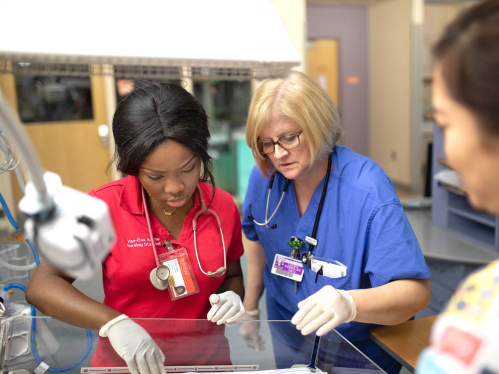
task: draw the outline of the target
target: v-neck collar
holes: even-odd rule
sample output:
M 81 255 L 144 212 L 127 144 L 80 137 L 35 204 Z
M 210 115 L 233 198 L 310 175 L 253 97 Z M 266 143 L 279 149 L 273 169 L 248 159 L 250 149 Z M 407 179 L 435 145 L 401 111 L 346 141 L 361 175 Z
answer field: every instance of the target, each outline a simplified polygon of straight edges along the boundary
M 304 214 L 300 217 L 296 196 L 296 192 L 293 181 L 290 181 L 289 190 L 289 194 L 287 199 L 292 209 L 293 219 L 297 223 L 296 230 L 298 236 L 303 240 L 305 239 L 305 235 L 312 236 L 313 227 L 318 209 L 323 188 L 325 181 L 325 176 L 315 190 Z M 327 191 L 326 192 L 326 198 L 327 196 Z
M 194 216 L 199 210 L 201 206 L 199 197 L 197 191 L 194 194 L 194 201 L 193 208 L 191 208 L 185 218 L 183 223 L 179 234 L 178 239 L 174 239 L 170 232 L 167 230 L 156 216 L 149 211 L 150 216 L 151 224 L 153 231 L 160 235 L 162 237 L 166 237 L 171 240 L 172 244 L 179 244 L 184 245 L 189 239 L 193 232 L 192 229 L 192 223 Z M 203 187 L 204 186 L 200 185 L 203 195 L 206 195 L 206 191 L 203 191 Z
M 121 192 L 120 201 L 120 206 L 132 214 L 137 215 L 142 215 L 144 218 L 144 223 L 147 228 L 147 222 L 145 219 L 145 212 L 141 192 L 141 184 L 137 177 L 129 176 L 124 178 L 123 188 Z M 192 221 L 195 215 L 201 206 L 199 197 L 197 192 L 194 193 L 194 202 L 193 206 L 188 213 L 184 221 L 177 241 L 171 235 L 161 223 L 157 217 L 149 210 L 149 217 L 153 234 L 161 238 L 166 237 L 171 239 L 172 243 L 182 243 L 191 235 Z M 199 186 L 204 196 L 207 196 L 208 189 L 204 183 L 200 183 Z
M 294 187 L 294 182 L 291 180 L 289 185 L 286 200 L 286 204 L 291 207 L 292 221 L 297 223 L 296 226 L 295 235 L 304 241 L 306 236 L 312 236 L 313 228 L 319 206 L 320 200 L 326 177 L 325 175 L 315 190 L 304 214 L 300 217 L 296 196 L 296 191 Z M 332 160 L 330 176 L 325 198 L 325 203 L 329 195 L 333 183 L 335 182 L 334 171 L 337 167 L 336 152 L 333 151 L 331 155 Z M 324 206 L 319 220 L 319 224 L 324 218 Z

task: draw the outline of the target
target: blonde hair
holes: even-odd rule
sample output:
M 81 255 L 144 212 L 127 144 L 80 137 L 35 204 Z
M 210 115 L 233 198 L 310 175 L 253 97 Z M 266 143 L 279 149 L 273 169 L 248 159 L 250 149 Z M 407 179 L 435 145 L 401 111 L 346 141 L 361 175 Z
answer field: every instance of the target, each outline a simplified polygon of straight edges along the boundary
M 300 126 L 303 135 L 306 139 L 311 153 L 311 165 L 327 156 L 333 150 L 336 143 L 340 138 L 343 132 L 340 125 L 339 115 L 336 107 L 325 91 L 314 81 L 306 75 L 297 71 L 293 71 L 284 79 L 268 79 L 257 89 L 252 98 L 250 105 L 246 128 L 246 140 L 248 145 L 252 150 L 255 161 L 262 174 L 268 177 L 275 170 L 268 155 L 261 154 L 258 149 L 257 142 L 262 131 L 271 119 L 273 112 L 277 110 L 280 116 L 284 116 L 290 119 Z

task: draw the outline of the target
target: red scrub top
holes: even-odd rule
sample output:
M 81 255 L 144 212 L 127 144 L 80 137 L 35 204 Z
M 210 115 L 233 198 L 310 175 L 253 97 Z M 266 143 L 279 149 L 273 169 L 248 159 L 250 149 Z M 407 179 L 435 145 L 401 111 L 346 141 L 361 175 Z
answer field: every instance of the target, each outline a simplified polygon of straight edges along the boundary
M 109 183 L 89 193 L 105 201 L 108 205 L 115 228 L 117 241 L 103 265 L 104 304 L 132 318 L 162 318 L 205 319 L 210 309 L 209 296 L 215 293 L 226 277 L 208 277 L 200 271 L 194 247 L 194 237 L 192 227 L 192 219 L 200 207 L 198 194 L 194 193 L 194 205 L 185 219 L 178 240 L 174 239 L 154 215 L 150 214 L 151 226 L 158 255 L 168 251 L 161 245 L 169 238 L 175 249 L 185 246 L 199 289 L 198 293 L 178 300 L 172 301 L 167 290 L 161 291 L 154 288 L 150 281 L 150 271 L 157 266 L 152 248 L 141 195 L 140 182 L 136 177 L 129 176 L 117 181 Z M 237 260 L 244 254 L 239 212 L 230 194 L 217 188 L 211 207 L 219 216 L 221 221 L 227 255 L 227 265 Z M 203 271 L 214 271 L 223 266 L 222 240 L 216 221 L 212 215 L 204 214 L 198 217 L 197 230 L 197 243 L 199 258 Z M 144 323 L 144 326 L 162 349 L 160 340 L 167 341 L 185 331 L 187 326 L 180 327 L 176 333 L 170 323 L 156 323 L 152 332 Z M 196 323 L 189 327 L 198 336 L 223 335 L 223 327 L 215 324 Z M 225 338 L 218 344 L 212 340 L 208 345 L 213 349 L 206 349 L 207 342 L 199 339 L 200 355 L 197 365 L 206 364 L 220 344 L 224 345 Z M 200 181 L 199 185 L 208 206 L 214 189 L 208 184 Z M 92 361 L 92 366 L 104 366 L 109 360 L 99 360 L 99 348 Z M 113 352 L 108 340 L 100 338 L 98 345 L 102 349 Z M 196 347 L 189 345 L 190 357 L 194 357 L 191 350 Z M 167 350 L 165 353 L 167 365 L 169 361 Z M 224 364 L 218 360 L 215 364 Z

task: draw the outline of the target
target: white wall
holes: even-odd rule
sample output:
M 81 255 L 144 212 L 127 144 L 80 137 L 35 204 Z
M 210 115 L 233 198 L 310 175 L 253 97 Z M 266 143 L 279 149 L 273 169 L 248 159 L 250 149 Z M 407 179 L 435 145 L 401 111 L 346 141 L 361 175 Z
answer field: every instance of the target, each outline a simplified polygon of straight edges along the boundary
M 306 23 L 307 19 L 306 14 L 306 0 L 269 0 L 270 3 L 273 4 L 280 16 L 285 28 L 296 51 L 302 62 L 300 66 L 293 68 L 302 72 L 306 72 L 306 57 L 305 59 L 307 31 Z
M 276 9 L 286 30 L 292 44 L 300 58 L 301 64 L 292 69 L 306 73 L 306 41 L 307 37 L 306 12 L 306 0 L 268 0 Z M 260 85 L 263 81 L 254 79 L 252 82 L 252 91 L 254 92 Z
M 341 139 L 341 144 L 362 155 L 370 157 L 369 146 L 369 94 L 368 31 L 368 7 L 345 6 L 339 7 L 312 5 L 308 4 L 307 9 L 307 21 L 308 39 L 336 39 L 339 43 L 339 91 L 340 103 L 339 110 L 344 134 Z M 355 84 L 349 83 L 349 77 L 358 77 L 359 81 Z
M 415 192 L 419 192 L 421 185 L 421 151 L 422 91 L 422 75 L 420 71 L 420 45 L 422 38 L 423 0 L 386 0 L 369 5 L 369 35 L 370 55 L 369 59 L 370 69 L 370 153 L 372 158 L 381 165 L 390 178 L 397 184 L 408 187 Z
M 432 48 L 442 34 L 446 26 L 464 9 L 466 5 L 462 3 L 456 4 L 426 4 L 424 8 L 424 41 L 422 55 L 423 53 L 423 73 L 425 78 L 431 78 L 432 74 L 433 66 Z

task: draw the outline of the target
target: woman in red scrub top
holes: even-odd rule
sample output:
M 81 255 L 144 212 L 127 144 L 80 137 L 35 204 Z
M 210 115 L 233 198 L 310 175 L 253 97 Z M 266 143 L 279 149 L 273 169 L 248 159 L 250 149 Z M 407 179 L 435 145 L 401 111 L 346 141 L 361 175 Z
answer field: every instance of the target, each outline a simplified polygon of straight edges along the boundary
M 126 177 L 103 186 L 89 193 L 107 202 L 116 229 L 117 241 L 103 265 L 104 302 L 100 303 L 91 299 L 72 286 L 73 280 L 45 262 L 35 270 L 26 293 L 27 301 L 49 316 L 79 327 L 98 330 L 101 338 L 92 362 L 92 366 L 123 366 L 114 351 L 123 358 L 133 374 L 159 374 L 165 372 L 164 363 L 179 364 L 178 353 L 185 349 L 197 361 L 183 364 L 230 364 L 227 342 L 223 335 L 223 323 L 232 324 L 246 314 L 241 299 L 245 297 L 240 260 L 243 253 L 239 212 L 229 194 L 214 187 L 211 158 L 208 152 L 209 131 L 207 115 L 198 101 L 177 83 L 149 83 L 132 92 L 119 103 L 113 121 L 117 167 Z M 169 263 L 170 279 L 177 283 L 170 290 L 157 288 L 158 282 L 168 288 L 168 281 L 161 283 L 156 277 L 156 269 L 166 254 L 181 253 L 176 268 Z M 130 318 L 166 318 L 203 319 L 207 318 L 218 325 L 197 322 L 173 324 L 154 322 L 149 330 L 146 322 L 135 322 Z M 193 222 L 197 213 L 207 207 L 218 214 L 222 229 L 222 235 L 213 214 L 202 214 L 197 217 L 196 239 L 193 230 Z M 185 334 L 185 328 L 207 339 L 174 339 L 180 335 Z M 180 274 L 181 278 L 171 278 Z

